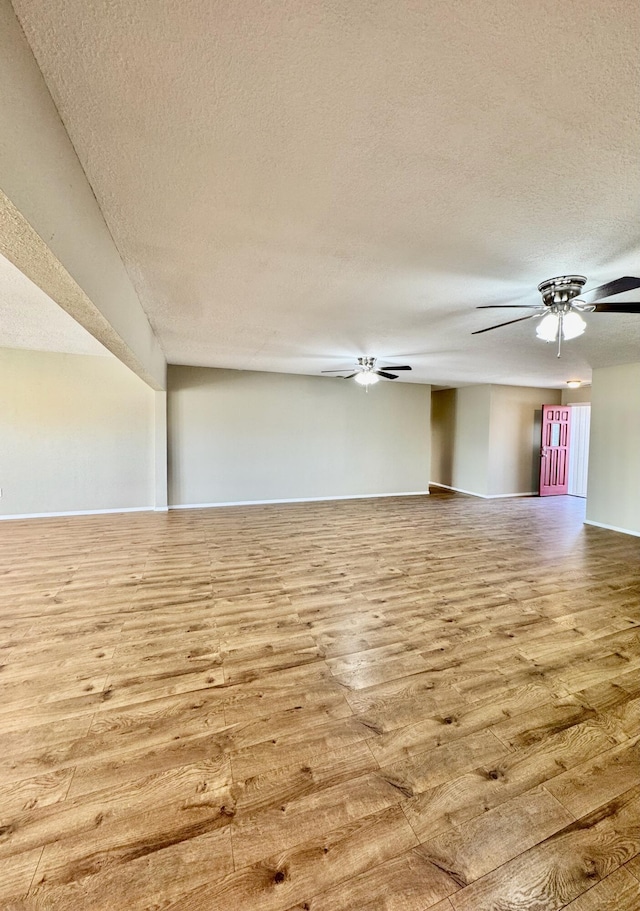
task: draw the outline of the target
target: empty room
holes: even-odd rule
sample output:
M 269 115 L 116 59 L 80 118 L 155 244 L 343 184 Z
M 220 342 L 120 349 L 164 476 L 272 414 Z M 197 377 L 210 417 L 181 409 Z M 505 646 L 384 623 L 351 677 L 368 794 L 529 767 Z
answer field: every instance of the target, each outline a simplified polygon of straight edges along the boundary
M 15 911 L 639 911 L 640 890 L 640 9 L 628 0 L 551 2 L 323 0 L 0 0 L 0 910 Z

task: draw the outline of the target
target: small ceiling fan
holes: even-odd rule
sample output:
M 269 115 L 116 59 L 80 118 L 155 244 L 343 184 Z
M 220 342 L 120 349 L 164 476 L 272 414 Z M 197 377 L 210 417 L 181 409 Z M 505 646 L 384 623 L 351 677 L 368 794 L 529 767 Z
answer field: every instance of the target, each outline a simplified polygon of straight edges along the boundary
M 357 383 L 364 386 L 372 385 L 378 382 L 381 377 L 386 379 L 393 380 L 398 378 L 395 374 L 389 371 L 409 371 L 413 368 L 407 365 L 395 366 L 391 366 L 379 368 L 376 367 L 376 357 L 358 357 L 356 365 L 343 368 L 322 371 L 323 374 L 341 374 L 348 373 L 349 375 L 336 378 L 350 379 L 354 378 Z
M 640 278 L 628 276 L 615 280 L 586 292 L 582 291 L 587 279 L 579 275 L 564 275 L 544 281 L 537 286 L 542 296 L 542 303 L 537 305 L 522 304 L 484 305 L 476 309 L 497 309 L 508 308 L 531 309 L 536 312 L 522 317 L 475 331 L 473 335 L 482 333 L 514 323 L 530 319 L 543 317 L 536 329 L 537 336 L 545 341 L 558 343 L 558 357 L 560 357 L 562 341 L 577 337 L 585 331 L 586 324 L 581 314 L 595 312 L 622 313 L 640 313 L 640 302 L 604 303 L 596 303 L 602 300 L 640 287 Z

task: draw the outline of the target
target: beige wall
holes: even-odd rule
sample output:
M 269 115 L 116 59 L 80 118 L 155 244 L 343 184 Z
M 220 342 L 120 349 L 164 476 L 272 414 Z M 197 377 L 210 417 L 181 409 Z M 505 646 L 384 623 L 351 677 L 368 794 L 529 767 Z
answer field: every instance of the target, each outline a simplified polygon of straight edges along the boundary
M 488 492 L 487 483 L 489 448 L 489 424 L 491 409 L 491 386 L 465 386 L 460 389 L 447 389 L 433 393 L 431 406 L 434 419 L 432 428 L 431 479 L 434 484 L 442 484 L 455 490 L 486 496 Z
M 163 391 L 153 392 L 154 404 L 154 505 L 157 510 L 166 510 L 168 506 L 168 447 L 167 424 L 167 393 Z
M 640 363 L 593 370 L 588 490 L 587 495 L 587 521 L 640 535 Z
M 578 404 L 587 404 L 591 402 L 591 385 L 574 389 L 566 389 L 562 390 L 561 405 Z
M 543 403 L 555 404 L 560 402 L 560 392 L 556 390 L 496 385 L 479 385 L 435 392 L 432 397 L 432 482 L 481 496 L 503 496 L 536 492 L 540 441 L 539 412 Z
M 453 485 L 454 472 L 453 467 L 453 461 L 455 434 L 456 398 L 459 390 L 453 389 L 433 391 L 431 398 L 431 469 L 430 478 L 432 483 L 439 484 L 449 487 Z
M 471 491 L 487 492 L 488 458 L 488 450 L 487 446 L 490 424 L 490 386 L 469 386 L 458 391 L 455 413 L 455 443 L 453 455 L 454 486 Z
M 560 404 L 560 390 L 528 387 L 491 385 L 491 409 L 489 455 L 488 495 L 503 495 L 529 493 L 537 493 L 539 486 L 539 458 L 541 439 L 541 410 L 543 404 Z
M 490 385 L 479 385 L 435 392 L 432 397 L 432 482 L 466 492 L 484 495 L 488 493 L 488 452 L 490 417 Z
M 0 516 L 129 508 L 148 508 L 154 505 L 154 392 L 115 358 L 81 356 L 6 349 L 0 349 L 0 387 L 2 391 L 2 409 L 0 421 Z
M 430 386 L 382 382 L 367 392 L 356 384 L 336 379 L 269 373 L 170 366 L 169 371 L 169 449 L 170 505 L 180 505 L 386 494 L 428 490 L 429 457 Z

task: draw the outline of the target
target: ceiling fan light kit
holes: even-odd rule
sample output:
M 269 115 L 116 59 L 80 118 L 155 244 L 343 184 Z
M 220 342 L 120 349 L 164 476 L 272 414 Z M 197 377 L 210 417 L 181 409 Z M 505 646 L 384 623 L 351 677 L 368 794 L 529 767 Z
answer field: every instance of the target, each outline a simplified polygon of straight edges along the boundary
M 537 285 L 542 298 L 542 303 L 538 305 L 520 304 L 504 305 L 485 305 L 477 309 L 489 309 L 516 308 L 535 310 L 531 314 L 473 332 L 474 335 L 525 320 L 542 318 L 536 329 L 536 335 L 541 339 L 548 342 L 558 342 L 558 356 L 560 358 L 562 342 L 576 338 L 584 333 L 587 324 L 581 314 L 596 312 L 640 313 L 640 302 L 606 303 L 598 303 L 602 300 L 640 287 L 640 278 L 628 276 L 615 280 L 583 293 L 583 289 L 587 279 L 580 275 L 564 275 L 547 280 Z
M 347 374 L 349 375 L 336 378 L 349 379 L 354 379 L 356 383 L 366 388 L 379 382 L 380 378 L 391 380 L 397 379 L 396 371 L 409 371 L 413 368 L 407 365 L 392 366 L 376 368 L 376 358 L 368 356 L 357 357 L 357 364 L 348 367 L 322 371 L 323 374 Z

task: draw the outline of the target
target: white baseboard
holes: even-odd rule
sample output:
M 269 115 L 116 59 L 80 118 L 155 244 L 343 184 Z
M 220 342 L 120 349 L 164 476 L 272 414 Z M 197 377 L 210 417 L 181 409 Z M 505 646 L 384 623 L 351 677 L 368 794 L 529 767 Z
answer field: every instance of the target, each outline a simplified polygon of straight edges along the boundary
M 186 509 L 203 509 L 242 506 L 287 504 L 291 503 L 324 502 L 343 500 L 397 497 L 418 496 L 429 496 L 429 490 L 423 491 L 417 491 L 376 494 L 349 495 L 314 497 L 256 500 L 200 503 L 196 504 L 173 504 L 169 506 L 169 510 Z
M 435 482 L 430 482 L 431 486 L 437 487 L 468 495 L 484 499 L 512 498 L 538 496 L 538 492 L 534 491 L 503 494 L 486 495 L 471 491 Z
M 636 537 L 640 537 L 640 531 L 636 531 L 604 523 L 602 523 L 592 520 L 585 519 L 584 524 L 593 526 Z
M 429 490 L 379 494 L 348 495 L 319 497 L 220 502 L 193 504 L 181 504 L 159 507 L 146 506 L 109 509 L 67 511 L 4 515 L 0 515 L 0 521 L 64 517 L 141 512 L 165 512 L 176 509 L 218 508 L 222 507 L 277 504 L 312 502 L 321 502 L 339 500 L 361 499 L 414 496 L 429 496 Z
M 501 494 L 488 495 L 483 498 L 489 499 L 510 498 L 536 497 L 540 496 L 538 491 L 529 491 L 527 492 L 521 492 Z
M 16 520 L 60 517 L 81 516 L 111 514 L 154 511 L 154 507 L 147 506 L 145 507 L 133 507 L 109 509 L 67 511 L 40 513 L 16 514 L 0 516 L 0 521 L 9 520 Z
M 432 486 L 468 495 L 475 497 L 486 499 L 487 497 L 484 495 L 464 489 L 459 488 L 431 481 L 429 486 Z

